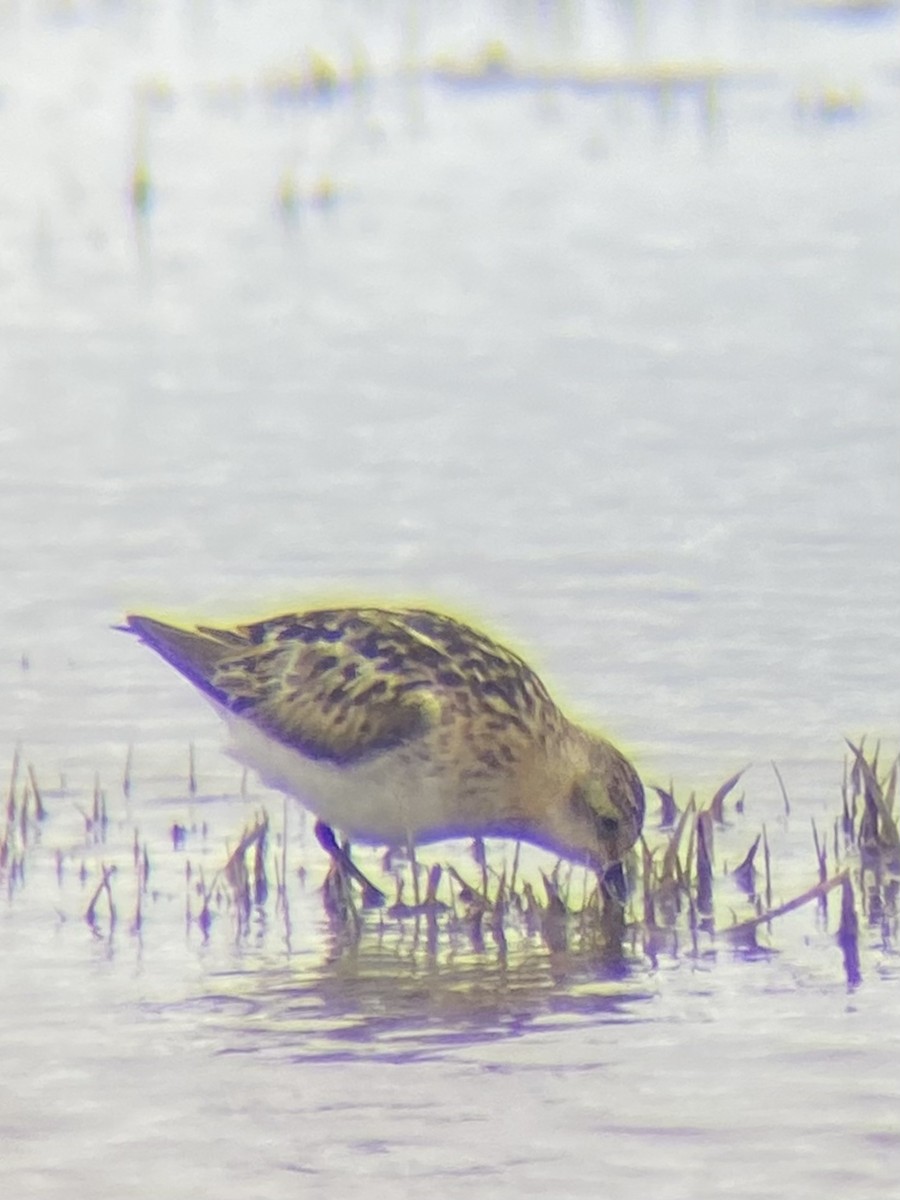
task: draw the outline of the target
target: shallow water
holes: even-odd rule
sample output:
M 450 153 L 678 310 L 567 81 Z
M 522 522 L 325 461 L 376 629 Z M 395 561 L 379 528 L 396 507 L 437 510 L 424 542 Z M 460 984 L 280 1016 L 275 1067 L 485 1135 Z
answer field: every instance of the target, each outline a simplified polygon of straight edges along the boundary
M 494 629 L 537 664 L 560 698 L 630 749 L 647 780 L 704 795 L 747 763 L 745 812 L 717 845 L 717 868 L 735 865 L 764 821 L 772 842 L 777 903 L 816 881 L 808 823 L 829 831 L 839 812 L 844 736 L 882 738 L 896 751 L 900 502 L 897 403 L 897 17 L 825 20 L 772 6 L 672 6 L 630 26 L 623 6 L 574 7 L 552 28 L 486 4 L 419 20 L 349 5 L 339 29 L 330 11 L 126 5 L 10 8 L 0 15 L 0 380 L 1 744 L 34 764 L 50 816 L 22 848 L 24 868 L 0 914 L 3 1182 L 23 1195 L 298 1195 L 361 1185 L 377 1197 L 417 1181 L 439 1195 L 461 1192 L 753 1197 L 892 1194 L 896 1175 L 896 950 L 880 928 L 863 924 L 863 986 L 849 993 L 835 936 L 837 901 L 823 923 L 811 906 L 774 923 L 768 952 L 743 956 L 713 941 L 609 960 L 516 938 L 505 960 L 496 949 L 370 917 L 358 946 L 344 944 L 321 909 L 322 858 L 298 809 L 288 814 L 289 924 L 271 896 L 241 935 L 223 906 L 204 940 L 185 867 L 211 881 L 252 813 L 265 805 L 280 837 L 283 806 L 221 754 L 217 720 L 173 672 L 110 627 L 129 609 L 220 619 L 357 596 L 432 602 Z M 402 72 L 403 63 L 474 54 L 493 36 L 519 61 L 586 62 L 719 59 L 747 72 L 709 98 L 579 86 L 479 85 Z M 291 36 L 349 66 L 354 39 L 371 58 L 370 77 L 329 97 L 278 98 Z M 94 933 L 82 919 L 104 864 L 114 864 L 115 928 L 101 901 Z M 137 932 L 134 830 L 152 868 Z M 152 203 L 142 214 L 128 200 L 135 161 L 149 169 Z M 86 827 L 97 775 L 110 818 L 102 840 Z M 187 789 L 188 742 L 196 746 L 197 795 Z M 788 819 L 770 760 L 779 763 L 792 804 Z M 171 847 L 172 824 L 189 829 L 184 848 Z M 466 846 L 446 853 L 472 870 Z M 131 795 L 121 786 L 131 745 Z

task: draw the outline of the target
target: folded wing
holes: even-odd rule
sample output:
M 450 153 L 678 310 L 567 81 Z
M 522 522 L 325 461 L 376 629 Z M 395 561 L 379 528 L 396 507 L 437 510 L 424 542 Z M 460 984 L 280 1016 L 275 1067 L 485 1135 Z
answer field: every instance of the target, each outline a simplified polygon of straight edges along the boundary
M 253 722 L 266 733 L 310 758 L 346 765 L 361 762 L 424 735 L 440 718 L 441 701 L 425 678 L 400 680 L 379 669 L 370 658 L 332 640 L 259 640 L 257 625 L 232 630 L 183 629 L 141 615 L 128 616 L 127 628 L 163 657 L 220 708 Z

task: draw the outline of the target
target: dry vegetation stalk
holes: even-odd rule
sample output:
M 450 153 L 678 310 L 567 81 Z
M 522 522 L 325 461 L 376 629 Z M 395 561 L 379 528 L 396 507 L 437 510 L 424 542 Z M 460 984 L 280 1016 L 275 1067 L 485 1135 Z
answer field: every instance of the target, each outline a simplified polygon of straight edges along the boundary
M 16 794 L 20 764 L 20 748 L 17 746 L 14 750 L 7 796 L 6 813 L 8 823 L 11 824 L 15 821 L 16 803 Z
M 97 906 L 102 896 L 106 897 L 108 908 L 108 919 L 109 923 L 108 932 L 111 937 L 117 921 L 117 914 L 112 892 L 111 881 L 116 872 L 116 865 L 106 866 L 101 864 L 101 879 L 90 901 L 85 914 L 85 920 L 95 934 L 99 935 L 101 931 L 97 917 Z
M 29 762 L 27 769 L 33 799 L 35 819 L 40 822 L 44 820 L 47 814 L 43 801 L 41 790 L 38 783 L 33 765 Z
M 819 899 L 836 887 L 842 886 L 845 880 L 849 880 L 849 871 L 846 869 L 831 878 L 817 884 L 796 897 L 774 908 L 770 908 L 755 917 L 734 924 L 721 930 L 725 935 L 737 938 L 743 937 L 749 932 L 803 906 L 813 900 Z
M 842 880 L 842 893 L 841 918 L 837 940 L 843 954 L 846 978 L 850 987 L 856 987 L 862 981 L 858 940 L 859 919 L 856 910 L 853 889 L 849 876 L 845 874 Z
M 785 815 L 790 817 L 791 807 L 789 797 L 780 771 L 774 760 L 771 764 L 780 788 L 783 800 Z
M 863 744 L 850 743 L 841 785 L 841 814 L 834 821 L 833 860 L 829 876 L 829 835 L 821 833 L 815 819 L 811 820 L 818 883 L 783 903 L 773 905 L 773 858 L 765 824 L 731 872 L 716 867 L 716 840 L 725 837 L 726 806 L 747 768 L 733 774 L 715 792 L 707 805 L 699 805 L 693 793 L 680 810 L 672 787 L 659 789 L 662 837 L 648 828 L 625 867 L 631 883 L 627 914 L 610 873 L 604 883 L 580 867 L 559 860 L 549 873 L 542 872 L 543 896 L 521 875 L 520 843 L 513 848 L 511 866 L 498 870 L 490 860 L 481 839 L 472 840 L 473 883 L 451 863 L 422 867 L 421 884 L 414 852 L 396 875 L 396 903 L 380 916 L 380 934 L 390 927 L 385 918 L 416 921 L 415 948 L 424 927 L 428 946 L 436 949 L 439 936 L 462 937 L 479 953 L 489 938 L 503 958 L 515 936 L 541 939 L 551 953 L 575 944 L 621 953 L 624 945 L 643 945 L 652 957 L 661 946 L 674 952 L 688 934 L 695 954 L 709 948 L 708 936 L 721 932 L 729 942 L 755 944 L 756 930 L 816 900 L 827 917 L 827 896 L 841 887 L 840 926 L 836 936 L 844 957 L 845 976 L 852 987 L 861 979 L 857 909 L 850 864 L 855 862 L 869 928 L 881 928 L 886 945 L 895 934 L 900 893 L 900 834 L 897 819 L 898 758 L 879 770 L 879 749 L 867 756 Z M 196 923 L 207 939 L 211 931 L 214 907 L 226 907 L 238 917 L 238 936 L 246 936 L 251 914 L 265 909 L 269 899 L 269 822 L 266 813 L 243 832 L 208 888 L 200 871 L 196 882 L 189 861 L 186 864 L 186 912 L 188 927 Z M 24 771 L 17 747 L 11 765 L 4 829 L 0 829 L 0 868 L 8 888 L 24 878 L 25 853 L 31 853 L 35 823 L 48 817 L 33 764 Z M 351 860 L 347 843 L 339 845 L 329 829 L 316 826 L 317 837 L 333 859 L 322 893 L 326 911 L 351 940 L 364 930 L 363 910 L 385 900 Z M 138 890 L 131 931 L 139 934 L 149 907 L 149 850 L 136 827 L 129 850 Z M 105 906 L 110 937 L 117 922 L 112 881 L 117 867 L 104 865 L 84 918 L 98 935 Z M 721 877 L 729 875 L 743 893 L 752 915 L 724 923 L 716 908 Z M 95 774 L 91 807 L 83 813 L 87 843 L 104 843 L 107 825 L 106 796 Z M 288 936 L 287 800 L 280 843 L 274 859 L 278 911 L 283 913 Z M 122 785 L 126 797 L 132 788 L 132 750 L 128 749 Z M 172 826 L 172 850 L 183 848 L 188 827 Z M 780 771 L 772 764 L 787 814 L 792 810 Z M 194 745 L 189 748 L 189 788 L 196 792 Z M 57 878 L 61 887 L 64 856 L 56 851 Z M 200 896 L 200 914 L 192 916 L 192 894 Z M 414 892 L 414 903 L 404 903 L 404 889 Z M 87 879 L 88 867 L 82 862 L 81 879 Z
M 726 798 L 735 787 L 745 773 L 748 768 L 746 767 L 736 773 L 722 784 L 715 793 L 708 808 L 713 820 L 718 825 L 724 824 L 724 803 Z

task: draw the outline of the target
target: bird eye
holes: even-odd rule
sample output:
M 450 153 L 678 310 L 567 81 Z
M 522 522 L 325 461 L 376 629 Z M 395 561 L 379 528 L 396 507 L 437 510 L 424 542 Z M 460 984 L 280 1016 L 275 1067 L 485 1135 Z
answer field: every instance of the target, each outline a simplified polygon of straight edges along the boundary
M 582 785 L 575 785 L 569 798 L 572 808 L 592 824 L 598 836 L 605 839 L 611 839 L 618 836 L 620 829 L 620 822 L 618 818 L 600 813 L 594 805 L 590 803 L 586 790 Z

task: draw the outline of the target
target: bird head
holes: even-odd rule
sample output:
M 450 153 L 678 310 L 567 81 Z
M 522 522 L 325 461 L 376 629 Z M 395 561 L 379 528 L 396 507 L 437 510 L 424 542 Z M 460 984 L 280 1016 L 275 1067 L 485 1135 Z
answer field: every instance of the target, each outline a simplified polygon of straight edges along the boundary
M 640 836 L 645 812 L 644 790 L 637 773 L 625 757 L 609 743 L 595 737 L 590 743 L 586 766 L 577 772 L 565 802 L 565 821 L 571 857 L 577 857 L 605 875 L 609 868 L 619 863 Z

